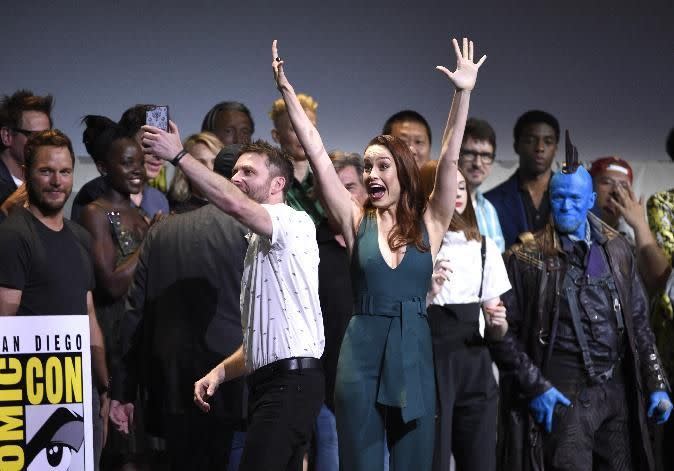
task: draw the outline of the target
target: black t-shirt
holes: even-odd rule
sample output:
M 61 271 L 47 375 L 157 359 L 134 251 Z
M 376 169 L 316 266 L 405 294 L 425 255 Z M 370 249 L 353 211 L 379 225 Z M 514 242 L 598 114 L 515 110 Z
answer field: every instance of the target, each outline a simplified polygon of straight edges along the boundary
M 538 208 L 536 208 L 529 192 L 525 189 L 520 189 L 521 194 L 527 219 L 527 225 L 530 232 L 537 232 L 541 230 L 546 226 L 550 219 L 551 210 L 549 190 L 546 190 L 543 196 L 540 204 Z
M 64 227 L 59 231 L 54 231 L 48 228 L 24 208 L 16 208 L 0 226 L 0 286 L 23 291 L 17 315 L 60 315 L 87 314 L 86 293 L 94 288 L 95 282 L 93 264 L 90 254 L 90 238 L 87 232 L 76 224 L 64 219 Z

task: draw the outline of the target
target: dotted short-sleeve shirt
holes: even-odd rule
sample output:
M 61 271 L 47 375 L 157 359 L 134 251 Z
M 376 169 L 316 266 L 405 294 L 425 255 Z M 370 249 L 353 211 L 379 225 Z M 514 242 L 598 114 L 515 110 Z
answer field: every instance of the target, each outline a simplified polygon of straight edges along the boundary
M 285 204 L 264 205 L 268 212 L 272 220 L 272 237 L 268 238 L 252 233 L 248 234 L 249 244 L 244 264 L 240 300 L 246 365 L 249 371 L 253 371 L 265 365 L 281 359 L 293 357 L 322 357 L 325 342 L 322 316 L 318 294 L 318 271 L 319 257 L 314 223 L 305 212 L 295 210 Z

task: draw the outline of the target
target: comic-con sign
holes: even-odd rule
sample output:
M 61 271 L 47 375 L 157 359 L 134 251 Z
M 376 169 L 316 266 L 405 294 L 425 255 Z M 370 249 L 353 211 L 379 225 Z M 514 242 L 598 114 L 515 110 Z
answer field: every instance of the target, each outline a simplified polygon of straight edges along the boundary
M 0 317 L 0 471 L 34 470 L 93 470 L 91 361 L 90 361 L 88 316 L 84 315 L 61 316 Z

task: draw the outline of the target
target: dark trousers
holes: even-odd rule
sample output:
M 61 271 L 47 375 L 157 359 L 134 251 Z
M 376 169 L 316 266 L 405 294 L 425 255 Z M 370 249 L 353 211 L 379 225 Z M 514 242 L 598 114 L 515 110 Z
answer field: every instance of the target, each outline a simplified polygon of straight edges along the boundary
M 219 418 L 202 412 L 195 407 L 187 410 L 182 414 L 170 415 L 170 425 L 166 431 L 166 449 L 161 454 L 161 469 L 168 470 L 200 470 L 227 471 L 228 462 L 235 426 Z
M 654 449 L 656 461 L 656 469 L 659 471 L 665 471 L 674 470 L 674 418 L 670 418 L 664 425 L 653 425 L 654 429 Z
M 543 432 L 543 444 L 546 466 L 545 470 L 625 471 L 634 469 L 631 456 L 629 425 L 629 413 L 624 384 L 610 380 L 601 385 L 574 385 L 554 384 L 558 389 L 572 401 L 572 407 L 558 406 L 553 419 L 552 433 Z
M 302 370 L 281 371 L 260 380 L 255 371 L 248 379 L 249 389 L 249 420 L 243 454 L 241 460 L 240 471 L 301 471 L 303 456 L 311 439 L 313 427 L 324 399 L 324 377 L 321 369 L 306 369 Z
M 465 471 L 491 471 L 496 469 L 496 428 L 498 388 L 493 374 L 491 357 L 486 346 L 464 347 L 457 349 L 434 337 L 434 355 L 439 402 L 433 463 L 433 471 L 449 471 L 451 454 L 454 455 L 457 469 Z

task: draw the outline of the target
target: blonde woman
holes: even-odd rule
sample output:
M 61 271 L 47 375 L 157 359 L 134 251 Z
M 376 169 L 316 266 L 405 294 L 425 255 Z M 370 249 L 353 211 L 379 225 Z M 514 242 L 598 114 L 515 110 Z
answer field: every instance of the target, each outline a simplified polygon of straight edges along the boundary
M 168 196 L 170 208 L 172 213 L 184 213 L 198 208 L 208 203 L 207 199 L 195 188 L 192 187 L 182 171 L 177 167 L 169 189 Z M 209 132 L 202 132 L 188 137 L 184 143 L 184 148 L 199 161 L 209 169 L 213 171 L 215 158 L 220 151 L 224 146 L 222 142 L 213 134 Z

